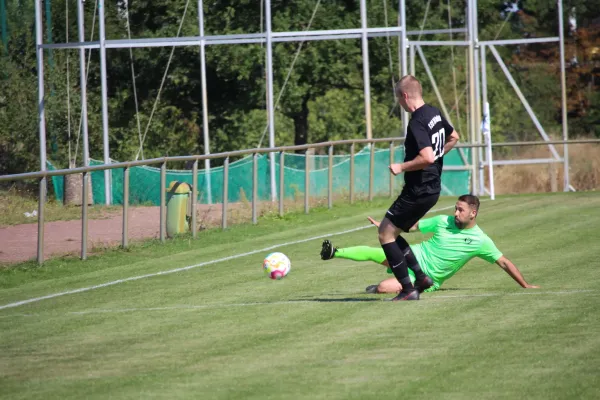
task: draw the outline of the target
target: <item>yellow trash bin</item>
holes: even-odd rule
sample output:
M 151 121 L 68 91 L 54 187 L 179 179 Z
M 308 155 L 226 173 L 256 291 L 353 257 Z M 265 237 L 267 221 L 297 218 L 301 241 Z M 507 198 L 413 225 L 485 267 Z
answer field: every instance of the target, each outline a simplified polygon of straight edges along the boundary
M 167 224 L 166 228 L 168 237 L 172 237 L 178 234 L 189 232 L 188 213 L 188 202 L 192 189 L 190 185 L 184 182 L 171 181 L 167 190 Z

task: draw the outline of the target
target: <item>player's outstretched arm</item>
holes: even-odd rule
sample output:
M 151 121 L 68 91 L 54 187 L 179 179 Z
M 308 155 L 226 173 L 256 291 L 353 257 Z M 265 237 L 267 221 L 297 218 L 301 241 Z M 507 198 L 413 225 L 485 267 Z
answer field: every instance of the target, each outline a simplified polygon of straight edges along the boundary
M 459 140 L 459 135 L 457 131 L 453 130 L 453 131 L 450 136 L 446 138 L 446 142 L 444 146 L 444 154 L 446 154 L 456 145 Z
M 522 287 L 525 288 L 534 289 L 539 288 L 539 286 L 531 285 L 526 282 L 518 268 L 508 259 L 504 256 L 502 256 L 495 262 Z

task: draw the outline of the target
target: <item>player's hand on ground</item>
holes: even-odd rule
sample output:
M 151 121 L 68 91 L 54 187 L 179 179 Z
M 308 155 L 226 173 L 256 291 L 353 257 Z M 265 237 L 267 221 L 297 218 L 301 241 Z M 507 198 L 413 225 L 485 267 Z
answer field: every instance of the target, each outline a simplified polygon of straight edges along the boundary
M 528 289 L 539 289 L 540 287 L 541 286 L 535 285 L 526 284 L 525 288 Z
M 380 222 L 373 219 L 372 217 L 368 216 L 367 218 L 371 223 L 372 224 L 376 226 L 377 227 L 379 227 L 380 223 Z
M 388 168 L 393 175 L 397 175 L 401 173 L 402 173 L 402 165 L 400 164 L 390 164 Z

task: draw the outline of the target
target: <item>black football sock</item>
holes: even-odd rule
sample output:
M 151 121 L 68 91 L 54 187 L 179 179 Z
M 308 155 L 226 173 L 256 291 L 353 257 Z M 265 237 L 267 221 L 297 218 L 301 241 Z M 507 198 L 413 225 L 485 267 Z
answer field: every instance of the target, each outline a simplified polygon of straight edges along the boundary
M 415 275 L 416 280 L 420 280 L 424 279 L 426 275 L 423 272 L 412 250 L 406 240 L 401 236 L 397 236 L 396 243 L 403 253 L 407 262 L 407 267 L 412 270 Z
M 392 271 L 397 280 L 401 283 L 403 292 L 414 290 L 414 287 L 409 277 L 407 263 L 403 253 L 395 242 L 393 242 L 382 245 L 385 254 Z

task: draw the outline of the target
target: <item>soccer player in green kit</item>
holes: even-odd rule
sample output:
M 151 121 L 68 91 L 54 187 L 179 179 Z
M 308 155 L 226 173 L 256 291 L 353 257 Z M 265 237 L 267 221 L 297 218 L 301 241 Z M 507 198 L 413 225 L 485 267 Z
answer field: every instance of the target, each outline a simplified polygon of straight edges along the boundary
M 457 272 L 470 260 L 475 257 L 481 258 L 491 263 L 496 263 L 524 288 L 540 288 L 526 282 L 518 268 L 499 251 L 493 242 L 478 226 L 476 220 L 479 209 L 480 202 L 477 196 L 469 195 L 464 195 L 459 197 L 455 207 L 454 216 L 442 215 L 419 220 L 410 230 L 410 232 L 419 231 L 423 233 L 434 233 L 431 238 L 421 243 L 410 245 L 414 257 L 406 258 L 409 265 L 418 264 L 425 274 L 432 278 L 434 285 L 425 291 L 429 292 L 437 290 L 443 283 Z M 358 261 L 372 261 L 389 267 L 384 253 L 381 248 L 362 246 L 335 249 L 327 239 L 322 245 L 321 258 L 325 260 L 333 258 L 343 258 Z M 367 292 L 374 293 L 399 293 L 403 287 L 396 278 L 389 278 L 379 284 L 367 287 Z M 378 222 L 369 217 L 370 222 L 377 226 Z M 409 272 L 411 279 L 414 283 L 414 275 Z

